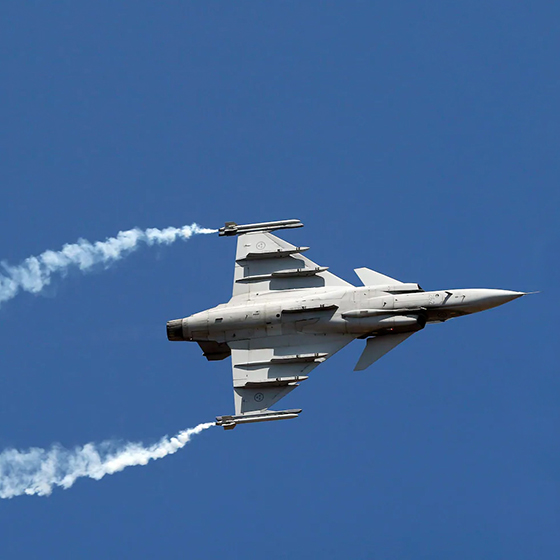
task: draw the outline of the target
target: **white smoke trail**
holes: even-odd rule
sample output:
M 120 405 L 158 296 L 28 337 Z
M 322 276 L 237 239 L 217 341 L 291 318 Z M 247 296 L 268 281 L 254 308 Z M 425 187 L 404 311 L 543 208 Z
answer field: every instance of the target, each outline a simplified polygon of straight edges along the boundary
M 178 239 L 187 240 L 193 235 L 214 233 L 218 230 L 203 228 L 194 223 L 180 228 L 170 227 L 163 229 L 151 228 L 144 230 L 136 228 L 119 232 L 116 237 L 110 237 L 105 240 L 92 243 L 84 239 L 80 239 L 77 243 L 64 245 L 60 251 L 47 250 L 38 256 L 32 256 L 24 260 L 20 265 L 12 266 L 2 262 L 1 266 L 6 274 L 0 274 L 0 304 L 14 298 L 20 290 L 32 293 L 38 293 L 51 282 L 51 278 L 54 273 L 64 274 L 69 268 L 76 267 L 82 271 L 86 271 L 99 264 L 107 266 L 134 251 L 142 241 L 149 246 L 157 244 L 171 244 Z
M 87 477 L 98 480 L 106 475 L 118 472 L 129 466 L 145 465 L 151 460 L 159 459 L 174 453 L 185 446 L 193 436 L 215 425 L 211 422 L 200 424 L 193 428 L 182 431 L 170 438 L 165 437 L 156 444 L 146 447 L 139 443 L 127 443 L 116 450 L 113 442 L 106 442 L 96 445 L 91 443 L 69 450 L 57 445 L 48 450 L 35 448 L 24 451 L 9 449 L 0 453 L 0 498 L 4 499 L 22 495 L 32 495 L 47 496 L 51 494 L 53 487 L 58 486 L 68 490 L 79 477 Z

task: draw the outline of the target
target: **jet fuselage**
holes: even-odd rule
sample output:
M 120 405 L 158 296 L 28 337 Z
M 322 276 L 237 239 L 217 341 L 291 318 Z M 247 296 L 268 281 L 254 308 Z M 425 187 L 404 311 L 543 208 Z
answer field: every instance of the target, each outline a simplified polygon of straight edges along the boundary
M 426 325 L 493 308 L 524 295 L 520 292 L 492 289 L 461 289 L 425 291 L 417 284 L 402 282 L 379 272 L 363 267 L 354 270 L 363 285 L 357 288 L 305 256 L 309 247 L 294 245 L 271 233 L 275 230 L 303 227 L 299 219 L 240 225 L 230 221 L 218 231 L 222 237 L 237 236 L 232 298 L 228 302 L 182 319 L 167 322 L 167 335 L 170 341 L 196 341 L 209 361 L 216 361 L 231 357 L 235 414 L 216 417 L 216 423 L 229 430 L 240 424 L 294 418 L 298 416 L 302 409 L 272 410 L 272 406 L 309 377 L 309 373 L 355 339 L 367 339 L 354 371 L 363 371 Z
M 493 289 L 459 289 L 423 292 L 415 283 L 395 286 L 324 289 L 308 289 L 303 293 L 283 294 L 279 296 L 260 296 L 251 301 L 236 302 L 234 298 L 228 303 L 168 323 L 168 332 L 173 340 L 228 342 L 300 332 L 350 334 L 360 337 L 401 332 L 411 332 L 422 329 L 427 323 L 439 322 L 496 307 L 524 295 L 523 292 Z

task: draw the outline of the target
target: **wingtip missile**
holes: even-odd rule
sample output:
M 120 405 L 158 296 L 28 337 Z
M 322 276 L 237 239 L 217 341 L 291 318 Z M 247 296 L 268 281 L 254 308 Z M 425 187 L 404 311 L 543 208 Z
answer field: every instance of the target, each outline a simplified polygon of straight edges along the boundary
M 232 236 L 261 231 L 272 231 L 282 229 L 296 228 L 303 227 L 303 223 L 299 220 L 295 219 L 286 220 L 240 225 L 235 222 L 225 222 L 225 225 L 218 230 L 220 236 Z
M 257 413 L 244 414 L 235 416 L 220 416 L 216 417 L 216 425 L 221 426 L 226 430 L 233 429 L 238 424 L 250 423 L 297 418 L 302 411 L 302 409 L 287 409 L 289 410 L 277 411 L 269 410 Z

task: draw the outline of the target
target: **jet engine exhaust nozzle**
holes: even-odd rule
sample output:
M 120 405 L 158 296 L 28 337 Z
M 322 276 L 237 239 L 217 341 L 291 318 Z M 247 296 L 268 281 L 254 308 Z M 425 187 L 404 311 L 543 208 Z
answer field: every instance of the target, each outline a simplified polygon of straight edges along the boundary
M 172 320 L 167 322 L 167 337 L 169 341 L 184 341 L 182 319 L 178 319 L 176 320 Z

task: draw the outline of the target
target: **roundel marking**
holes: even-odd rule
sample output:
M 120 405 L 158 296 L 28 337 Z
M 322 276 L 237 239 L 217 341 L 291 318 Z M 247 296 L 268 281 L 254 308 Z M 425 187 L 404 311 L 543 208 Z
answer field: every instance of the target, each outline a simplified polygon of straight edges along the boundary
M 254 395 L 254 400 L 257 402 L 261 402 L 264 398 L 264 394 L 260 392 L 259 392 Z
M 262 241 L 260 241 L 256 244 L 256 248 L 259 250 L 263 250 L 266 246 L 266 243 Z

